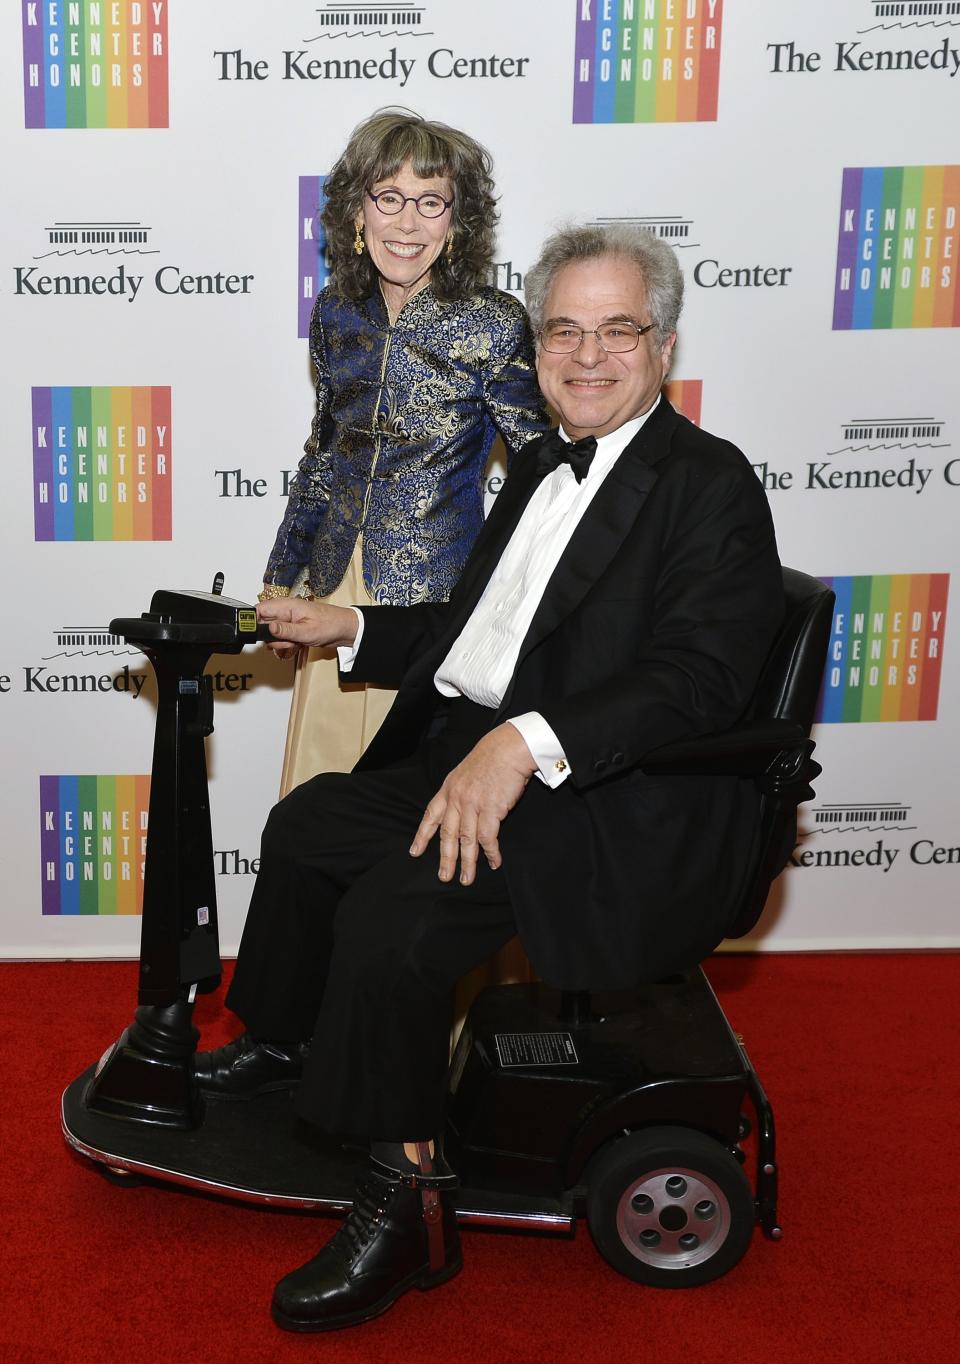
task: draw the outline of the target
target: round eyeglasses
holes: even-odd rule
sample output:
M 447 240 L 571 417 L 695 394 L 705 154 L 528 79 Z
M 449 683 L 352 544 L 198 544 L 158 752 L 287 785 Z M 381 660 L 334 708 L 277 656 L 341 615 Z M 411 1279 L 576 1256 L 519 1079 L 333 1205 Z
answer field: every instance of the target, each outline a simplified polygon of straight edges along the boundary
M 629 320 L 605 322 L 595 329 L 585 329 L 573 324 L 558 321 L 547 324 L 539 333 L 540 347 L 551 353 L 572 353 L 578 350 L 585 336 L 594 336 L 599 346 L 605 351 L 611 353 L 623 353 L 635 350 L 638 346 L 640 337 L 652 329 L 657 324 L 653 323 L 640 326 Z
M 414 203 L 420 216 L 430 219 L 440 218 L 452 205 L 453 200 L 446 200 L 437 192 L 427 192 L 417 197 L 405 196 L 397 189 L 387 189 L 376 193 L 368 191 L 368 195 L 381 213 L 391 216 L 401 213 L 408 201 Z

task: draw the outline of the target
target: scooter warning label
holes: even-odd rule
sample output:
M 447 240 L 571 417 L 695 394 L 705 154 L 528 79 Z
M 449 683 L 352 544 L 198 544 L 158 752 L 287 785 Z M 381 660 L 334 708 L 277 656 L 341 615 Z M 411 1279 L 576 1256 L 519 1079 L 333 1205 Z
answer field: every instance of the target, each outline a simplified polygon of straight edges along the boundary
M 494 1038 L 501 1068 L 520 1066 L 575 1065 L 580 1063 L 570 1032 L 496 1033 Z

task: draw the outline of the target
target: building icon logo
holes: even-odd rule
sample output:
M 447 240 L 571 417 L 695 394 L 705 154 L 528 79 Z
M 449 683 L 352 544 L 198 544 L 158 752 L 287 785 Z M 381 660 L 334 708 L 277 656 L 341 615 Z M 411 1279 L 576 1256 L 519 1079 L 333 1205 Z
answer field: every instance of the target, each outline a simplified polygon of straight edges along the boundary
M 43 915 L 136 915 L 142 913 L 143 877 L 148 823 L 150 776 L 55 775 L 40 777 L 40 817 L 41 903 Z
M 575 0 L 576 17 L 573 113 L 573 123 L 633 123 L 713 121 L 717 118 L 723 0 L 617 0 Z
M 814 833 L 820 834 L 843 835 L 868 832 L 889 832 L 897 830 L 915 830 L 918 826 L 912 821 L 912 807 L 899 802 L 865 802 L 860 804 L 840 803 L 821 803 L 810 807 L 809 813 L 813 820 L 813 827 L 807 837 Z
M 946 424 L 943 420 L 931 417 L 866 417 L 853 419 L 842 424 L 842 447 L 828 452 L 831 457 L 846 454 L 856 455 L 865 452 L 935 448 L 948 448 L 951 442 L 942 439 Z
M 957 271 L 960 254 L 960 166 L 846 168 L 843 172 L 834 298 L 833 330 L 953 327 L 960 325 L 960 292 L 957 288 Z
M 167 0 L 21 0 L 22 16 L 25 128 L 165 128 L 169 125 Z
M 42 656 L 43 663 L 48 663 L 56 659 L 84 658 L 94 656 L 123 657 L 142 657 L 142 651 L 128 644 L 123 637 L 113 634 L 106 625 L 76 625 L 68 624 L 53 630 L 54 644 L 52 653 Z
M 316 37 L 303 40 L 309 43 L 317 38 L 356 37 L 412 37 L 431 36 L 424 27 L 426 11 L 424 6 L 410 3 L 373 4 L 372 3 L 326 3 L 317 7 L 318 31 Z
M 925 28 L 933 25 L 937 28 L 960 26 L 960 0 L 866 0 L 874 23 L 861 32 L 870 32 L 875 29 L 886 30 L 894 29 Z
M 656 215 L 643 217 L 629 216 L 602 216 L 594 220 L 599 224 L 626 224 L 648 231 L 653 235 L 667 242 L 678 250 L 701 245 L 695 238 L 694 220 L 684 218 L 680 215 Z
M 59 221 L 43 229 L 47 239 L 47 249 L 34 255 L 32 259 L 43 260 L 52 256 L 111 255 L 142 255 L 159 254 L 158 249 L 150 246 L 150 236 L 153 229 L 138 221 Z
M 298 338 L 308 337 L 311 313 L 316 296 L 329 280 L 329 268 L 326 253 L 326 238 L 320 216 L 325 203 L 324 184 L 326 176 L 299 176 L 299 224 L 298 269 L 299 273 Z
M 949 575 L 941 573 L 835 577 L 822 580 L 835 591 L 836 599 L 825 676 L 816 718 L 818 723 L 922 721 L 937 719 L 941 670 L 946 624 Z
M 169 387 L 56 387 L 33 387 L 32 404 L 35 541 L 127 541 L 170 540 L 172 535 L 172 462 L 171 391 Z

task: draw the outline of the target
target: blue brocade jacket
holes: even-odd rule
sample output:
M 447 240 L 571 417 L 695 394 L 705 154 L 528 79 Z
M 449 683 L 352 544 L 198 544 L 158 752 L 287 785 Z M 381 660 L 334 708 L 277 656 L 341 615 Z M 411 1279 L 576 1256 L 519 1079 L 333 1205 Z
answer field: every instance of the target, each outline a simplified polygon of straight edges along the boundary
M 511 456 L 550 424 L 536 383 L 532 340 L 525 311 L 512 296 L 485 286 L 468 300 L 441 303 L 428 285 L 409 300 L 392 327 L 380 292 L 358 304 L 322 290 L 312 313 L 310 343 L 316 375 L 316 413 L 263 581 L 291 588 L 306 566 L 310 592 L 323 597 L 339 586 L 361 533 L 364 581 L 373 602 L 399 606 L 448 599 L 483 521 L 485 465 L 497 431 Z

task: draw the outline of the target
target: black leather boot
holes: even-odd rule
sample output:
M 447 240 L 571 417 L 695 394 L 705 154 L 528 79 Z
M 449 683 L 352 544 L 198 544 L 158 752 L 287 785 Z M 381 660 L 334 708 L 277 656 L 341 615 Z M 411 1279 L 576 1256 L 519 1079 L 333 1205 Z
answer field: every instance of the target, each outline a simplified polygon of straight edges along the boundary
M 429 1289 L 453 1277 L 463 1265 L 452 1195 L 457 1177 L 441 1162 L 442 1173 L 401 1173 L 375 1162 L 358 1180 L 353 1208 L 331 1241 L 307 1264 L 283 1278 L 276 1287 L 272 1308 L 275 1321 L 284 1329 L 301 1332 L 331 1330 L 362 1323 L 384 1312 L 409 1288 Z
M 213 1051 L 197 1053 L 194 1060 L 194 1073 L 199 1087 L 207 1096 L 233 1100 L 248 1100 L 269 1092 L 295 1087 L 301 1077 L 304 1058 L 308 1050 L 308 1044 L 278 1044 L 256 1040 L 246 1032 L 230 1043 Z

